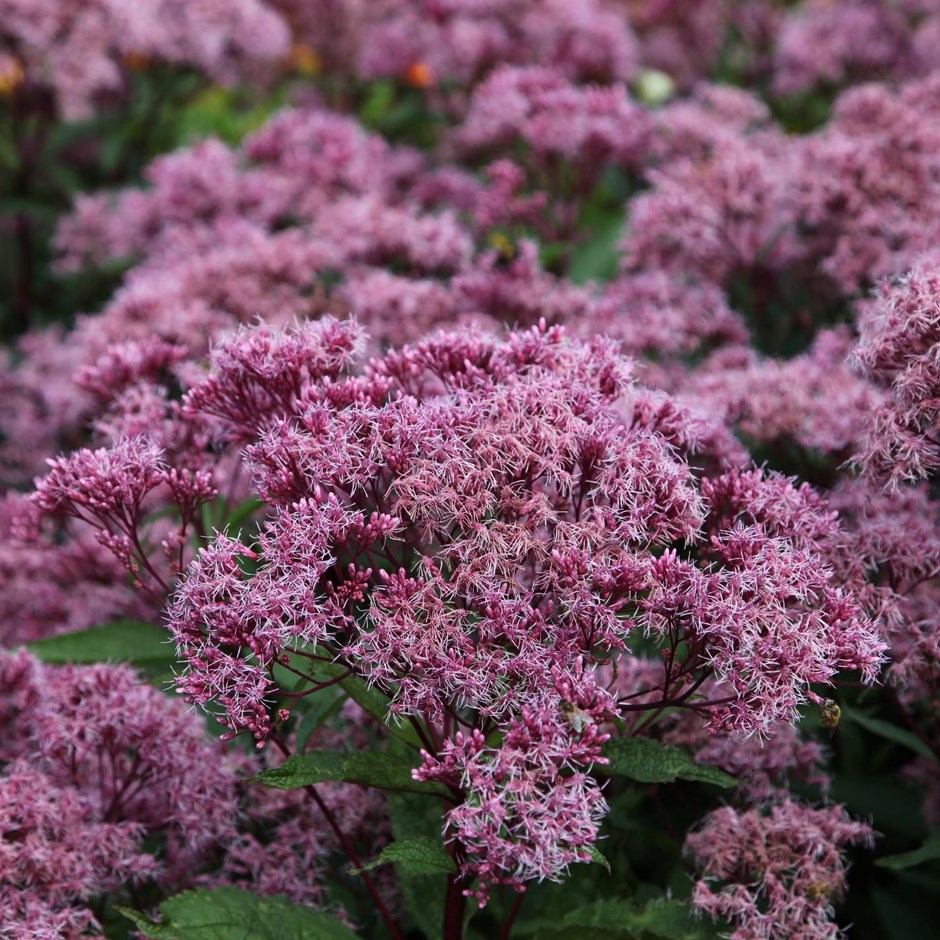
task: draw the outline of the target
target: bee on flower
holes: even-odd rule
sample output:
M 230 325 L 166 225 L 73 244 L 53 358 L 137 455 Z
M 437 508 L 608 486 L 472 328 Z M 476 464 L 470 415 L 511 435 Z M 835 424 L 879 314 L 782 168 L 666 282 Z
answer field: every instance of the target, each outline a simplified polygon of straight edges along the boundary
M 594 723 L 593 718 L 585 711 L 577 706 L 573 702 L 566 700 L 562 700 L 560 707 L 567 720 L 577 734 L 581 734 Z

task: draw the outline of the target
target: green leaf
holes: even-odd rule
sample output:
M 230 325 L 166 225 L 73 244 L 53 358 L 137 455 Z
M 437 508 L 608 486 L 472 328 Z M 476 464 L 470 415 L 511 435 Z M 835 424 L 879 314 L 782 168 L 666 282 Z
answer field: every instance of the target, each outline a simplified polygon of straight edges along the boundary
M 313 733 L 324 724 L 326 720 L 340 708 L 344 698 L 336 687 L 319 691 L 308 699 L 309 703 L 297 728 L 296 737 L 296 745 L 298 750 L 302 750 Z
M 369 714 L 385 726 L 389 733 L 414 749 L 420 749 L 423 745 L 417 733 L 411 725 L 402 723 L 396 723 L 395 719 L 389 720 L 389 698 L 376 689 L 369 687 L 366 682 L 357 676 L 351 676 L 339 683 L 344 692 Z
M 900 798 L 896 772 L 875 775 L 857 770 L 852 772 L 837 772 L 832 780 L 831 797 L 834 802 L 842 803 L 855 816 L 870 817 L 875 830 L 900 839 L 915 841 L 923 837 L 923 824 L 916 799 Z
M 370 688 L 364 680 L 357 676 L 351 675 L 339 682 L 339 687 L 365 711 L 384 725 L 390 734 L 415 750 L 421 750 L 423 743 L 417 733 L 411 725 L 389 720 L 389 698 L 376 688 Z M 348 671 L 340 662 L 304 662 L 305 669 L 320 683 L 334 679 Z M 323 650 L 317 650 L 321 655 Z
M 396 874 L 406 913 L 417 929 L 429 940 L 442 940 L 446 886 L 445 874 L 413 876 L 399 870 Z M 443 822 L 443 805 L 439 802 L 414 793 L 399 793 L 388 793 L 387 804 L 394 840 L 403 841 L 416 837 L 440 840 Z
M 569 278 L 577 284 L 583 284 L 589 281 L 609 281 L 615 276 L 620 259 L 619 242 L 624 226 L 624 216 L 620 213 L 606 217 L 598 217 L 591 222 L 592 235 L 572 250 L 569 265 Z
M 842 717 L 857 724 L 871 733 L 884 738 L 909 749 L 936 762 L 938 758 L 925 743 L 912 732 L 898 727 L 891 723 L 882 719 L 872 717 L 854 709 L 842 707 Z
M 685 904 L 664 898 L 657 898 L 642 906 L 621 899 L 603 899 L 577 908 L 564 915 L 558 921 L 550 922 L 542 920 L 528 921 L 518 925 L 515 931 L 520 934 L 531 933 L 546 940 L 577 940 L 581 938 L 620 940 L 643 940 L 654 938 L 658 940 L 711 940 L 717 936 L 710 923 L 696 918 Z
M 918 940 L 936 936 L 936 917 L 930 913 L 929 897 L 935 896 L 936 892 L 925 892 L 923 888 L 918 888 L 898 882 L 888 888 L 875 884 L 871 886 L 870 897 L 876 914 L 867 925 L 867 936 L 885 940 Z
M 322 750 L 312 750 L 300 755 L 293 755 L 278 767 L 260 773 L 255 780 L 278 789 L 289 790 L 329 781 L 342 781 L 376 788 L 396 791 L 448 795 L 449 791 L 441 784 L 413 780 L 411 763 L 387 752 L 345 752 Z
M 931 861 L 940 859 L 940 830 L 929 835 L 922 845 L 918 848 L 907 852 L 884 857 L 876 860 L 876 865 L 893 870 L 900 870 L 910 868 Z
M 542 243 L 539 248 L 539 260 L 542 267 L 549 269 L 565 260 L 568 256 L 572 246 L 567 242 Z
M 603 866 L 609 874 L 612 873 L 611 865 L 605 856 L 597 849 L 596 845 L 591 845 L 589 851 L 592 862 Z
M 383 122 L 392 106 L 395 98 L 395 88 L 393 83 L 387 80 L 380 80 L 373 83 L 368 89 L 367 96 L 360 109 L 360 120 L 369 127 L 376 127 Z
M 707 783 L 722 787 L 734 787 L 738 781 L 732 776 L 717 768 L 695 764 L 687 749 L 663 743 L 649 738 L 627 737 L 610 740 L 602 747 L 602 754 L 611 762 L 607 765 L 594 765 L 595 772 L 606 775 L 626 776 L 641 782 L 652 783 L 672 782 L 678 779 Z
M 232 509 L 224 520 L 227 532 L 240 530 L 241 526 L 252 516 L 266 505 L 264 502 L 254 497 L 250 497 Z
M 161 628 L 145 622 L 122 620 L 104 625 L 42 639 L 29 644 L 28 648 L 43 662 L 55 664 L 68 663 L 87 664 L 103 662 L 123 662 L 139 666 L 168 664 L 176 661 L 175 650 L 166 631 Z
M 356 940 L 357 935 L 330 915 L 290 903 L 281 897 L 258 897 L 247 891 L 225 886 L 214 891 L 200 890 L 184 892 L 165 901 L 160 906 L 162 921 L 157 925 L 136 912 L 125 909 L 120 910 L 147 937 L 157 940 Z
M 448 855 L 441 839 L 422 836 L 417 836 L 393 842 L 384 848 L 378 858 L 360 868 L 350 870 L 352 874 L 358 874 L 364 871 L 369 871 L 383 864 L 394 863 L 399 866 L 402 872 L 409 875 L 421 875 L 445 873 L 455 873 L 457 868 L 452 858 Z

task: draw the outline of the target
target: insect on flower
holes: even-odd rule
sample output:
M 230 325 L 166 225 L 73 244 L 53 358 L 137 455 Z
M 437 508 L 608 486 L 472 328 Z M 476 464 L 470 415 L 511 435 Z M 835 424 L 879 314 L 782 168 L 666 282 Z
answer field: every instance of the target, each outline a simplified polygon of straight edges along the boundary
M 831 699 L 825 699 L 820 705 L 820 719 L 822 727 L 830 729 L 830 735 L 834 734 L 835 730 L 839 723 L 841 718 L 841 709 L 837 703 Z
M 823 898 L 828 898 L 832 893 L 832 886 L 823 881 L 814 881 L 808 887 L 806 891 L 806 897 L 811 901 L 817 901 Z
M 566 700 L 562 700 L 560 706 L 562 711 L 573 728 L 579 734 L 584 732 L 588 727 L 594 723 L 593 718 L 586 712 L 578 707 L 573 703 Z

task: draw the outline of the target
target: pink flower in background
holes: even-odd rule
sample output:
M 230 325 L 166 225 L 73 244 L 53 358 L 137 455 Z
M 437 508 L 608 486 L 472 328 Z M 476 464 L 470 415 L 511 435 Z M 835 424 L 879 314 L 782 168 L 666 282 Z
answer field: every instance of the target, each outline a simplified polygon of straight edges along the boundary
M 774 87 L 779 94 L 803 93 L 818 84 L 838 85 L 848 80 L 856 81 L 912 71 L 911 29 L 897 5 L 878 0 L 851 0 L 835 4 L 820 0 L 811 0 L 783 19 L 774 56 Z
M 589 0 L 573 5 L 562 0 L 483 0 L 452 0 L 429 7 L 421 0 L 395 0 L 368 11 L 368 19 L 360 32 L 357 69 L 362 77 L 407 77 L 409 67 L 420 63 L 428 68 L 435 84 L 473 84 L 495 66 L 502 64 L 524 65 L 551 62 L 572 80 L 623 80 L 631 77 L 636 67 L 636 43 L 629 25 L 613 4 L 598 0 Z
M 623 247 L 625 266 L 628 270 L 663 270 L 697 274 L 725 287 L 734 275 L 758 267 L 777 271 L 795 255 L 793 212 L 788 204 L 785 171 L 773 147 L 770 151 L 755 140 L 741 138 L 723 148 L 704 163 L 685 158 L 649 172 L 652 190 L 634 197 Z
M 143 620 L 157 616 L 159 612 L 127 584 L 126 572 L 106 548 L 99 544 L 90 532 L 74 534 L 68 539 L 57 539 L 39 528 L 31 517 L 32 509 L 21 494 L 9 494 L 0 500 L 0 582 L 4 586 L 0 596 L 0 639 L 5 647 L 12 647 L 51 635 L 79 630 L 122 618 Z
M 686 837 L 686 850 L 693 857 L 702 876 L 693 889 L 692 904 L 712 917 L 731 920 L 734 940 L 757 938 L 776 940 L 797 936 L 811 940 L 835 940 L 841 932 L 831 920 L 833 900 L 838 899 L 846 889 L 846 862 L 843 854 L 849 846 L 870 844 L 873 834 L 869 825 L 851 820 L 840 805 L 815 809 L 788 799 L 764 811 L 756 809 L 741 812 L 726 806 L 707 817 L 700 829 Z
M 875 412 L 859 460 L 866 471 L 895 487 L 901 482 L 929 476 L 940 463 L 937 434 L 940 417 L 940 369 L 937 364 L 940 353 L 940 270 L 935 256 L 926 256 L 905 276 L 883 285 L 879 297 L 865 308 L 861 322 L 861 338 L 854 355 L 857 365 L 887 390 L 887 399 Z
M 696 84 L 690 96 L 679 98 L 652 112 L 653 130 L 650 153 L 657 162 L 684 158 L 704 161 L 722 153 L 724 147 L 733 146 L 743 137 L 764 133 L 771 141 L 775 133 L 768 106 L 753 92 L 727 85 L 703 83 Z
M 147 65 L 151 60 L 195 67 L 217 80 L 229 82 L 269 69 L 287 52 L 289 36 L 284 20 L 262 0 L 143 0 L 134 3 L 123 0 L 4 0 L 0 7 L 0 48 L 7 47 L 19 58 L 29 81 L 48 88 L 64 118 L 73 120 L 88 117 L 99 104 L 128 95 L 130 67 Z
M 533 66 L 524 68 L 504 66 L 495 70 L 474 92 L 465 121 L 455 131 L 456 144 L 466 151 L 495 152 L 518 140 L 525 144 L 537 162 L 550 165 L 553 160 L 563 159 L 580 166 L 595 178 L 603 164 L 635 166 L 641 162 L 648 146 L 649 122 L 645 111 L 632 101 L 624 85 L 576 87 L 558 68 Z
M 853 339 L 846 329 L 820 331 L 809 351 L 786 360 L 763 357 L 746 347 L 721 350 L 677 381 L 676 390 L 683 398 L 695 401 L 709 413 L 720 417 L 749 440 L 770 443 L 791 442 L 811 452 L 830 454 L 842 460 L 847 459 L 866 436 L 872 412 L 881 405 L 884 397 L 877 387 L 854 374 L 847 361 Z
M 661 270 L 652 270 L 637 274 L 624 274 L 607 285 L 600 299 L 574 323 L 580 334 L 603 333 L 620 341 L 625 353 L 643 359 L 680 357 L 699 353 L 712 347 L 747 345 L 749 335 L 742 318 L 728 306 L 724 293 L 714 284 L 695 276 L 673 275 Z
M 578 286 L 544 271 L 539 263 L 536 243 L 527 239 L 518 243 L 512 250 L 512 257 L 507 259 L 499 250 L 487 252 L 478 257 L 473 269 L 459 274 L 451 281 L 451 289 L 460 310 L 483 313 L 495 321 L 518 327 L 532 326 L 543 320 L 549 323 L 577 322 L 588 317 L 593 309 L 595 300 L 591 288 Z
M 152 877 L 159 869 L 156 859 L 142 850 L 144 827 L 138 823 L 102 821 L 84 801 L 81 791 L 61 784 L 37 770 L 16 762 L 0 778 L 0 827 L 5 845 L 0 861 L 0 925 L 16 928 L 18 937 L 55 937 L 77 940 L 100 926 L 90 904 L 96 896 Z
M 790 201 L 805 252 L 842 293 L 851 294 L 887 275 L 898 275 L 911 266 L 919 254 L 935 247 L 938 197 L 937 146 L 940 109 L 940 85 L 933 76 L 895 92 L 882 85 L 861 85 L 848 89 L 836 101 L 833 116 L 823 128 L 795 143 Z
M 33 792 L 37 810 L 61 803 L 55 815 L 60 834 L 47 837 L 62 842 L 63 852 L 46 856 L 28 837 L 21 845 L 25 858 L 35 852 L 33 864 L 49 865 L 48 876 L 22 874 L 11 879 L 25 888 L 32 879 L 36 888 L 44 879 L 63 877 L 62 889 L 46 887 L 40 894 L 47 900 L 84 900 L 116 888 L 129 879 L 158 877 L 170 885 L 184 881 L 195 866 L 202 865 L 217 845 L 226 840 L 235 822 L 236 796 L 234 766 L 228 766 L 220 745 L 208 739 L 201 721 L 160 690 L 141 682 L 131 669 L 121 666 L 42 666 L 24 654 L 2 654 L 2 670 L 13 683 L 5 685 L 1 713 L 7 763 L 0 786 L 14 788 L 28 775 L 39 775 L 49 784 Z M 166 843 L 160 862 L 143 853 L 143 840 L 150 834 L 162 834 Z M 87 866 L 88 876 L 53 875 L 53 867 L 80 863 Z M 68 861 L 72 826 L 76 831 L 75 862 Z M 141 623 L 140 630 L 157 629 Z M 101 841 L 93 834 L 100 827 Z

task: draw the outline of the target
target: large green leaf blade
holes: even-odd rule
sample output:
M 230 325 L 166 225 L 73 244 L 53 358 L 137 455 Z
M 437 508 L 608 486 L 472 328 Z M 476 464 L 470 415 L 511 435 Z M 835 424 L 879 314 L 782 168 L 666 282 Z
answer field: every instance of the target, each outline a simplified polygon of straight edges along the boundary
M 129 620 L 120 620 L 108 624 L 92 627 L 85 630 L 61 634 L 36 641 L 28 645 L 28 649 L 42 661 L 51 664 L 90 664 L 104 662 L 122 662 L 137 666 L 168 665 L 177 661 L 174 647 L 166 631 L 149 623 Z
M 301 720 L 297 727 L 296 738 L 296 745 L 298 750 L 302 751 L 311 737 L 342 705 L 344 699 L 340 691 L 335 688 L 325 689 L 313 696 L 306 706 Z
M 875 862 L 878 866 L 894 870 L 902 870 L 935 860 L 940 859 L 940 830 L 929 835 L 922 845 L 916 849 L 906 852 L 880 858 Z
M 414 780 L 411 774 L 412 766 L 408 761 L 387 752 L 345 752 L 322 750 L 312 750 L 303 754 L 290 756 L 281 766 L 261 772 L 255 779 L 259 782 L 278 789 L 290 790 L 325 782 L 345 782 L 392 791 L 447 795 L 449 791 L 439 784 Z
M 414 728 L 409 725 L 396 723 L 394 718 L 390 719 L 388 711 L 389 702 L 388 698 L 376 689 L 369 687 L 366 682 L 357 676 L 351 676 L 339 683 L 344 692 L 369 714 L 385 726 L 389 733 L 414 749 L 420 749 L 423 745 Z
M 617 899 L 603 899 L 576 908 L 554 923 L 536 919 L 521 924 L 515 929 L 520 935 L 533 934 L 540 940 L 576 940 L 589 937 L 593 940 L 714 940 L 717 934 L 709 922 L 695 917 L 686 904 L 666 898 L 659 898 L 640 906 L 633 902 Z
M 926 744 L 911 731 L 898 727 L 887 721 L 867 715 L 860 711 L 848 708 L 842 708 L 842 717 L 858 725 L 871 733 L 907 748 L 937 763 L 937 757 Z
M 293 904 L 281 897 L 259 897 L 242 889 L 225 887 L 210 891 L 202 889 L 184 892 L 165 901 L 160 906 L 162 921 L 156 925 L 136 912 L 122 909 L 122 913 L 131 920 L 144 936 L 156 940 L 355 940 L 357 935 L 330 915 Z
M 726 788 L 735 786 L 738 780 L 717 768 L 695 764 L 691 754 L 685 749 L 647 738 L 626 737 L 609 740 L 603 747 L 602 754 L 609 759 L 609 764 L 595 766 L 595 772 L 606 775 L 625 776 L 644 783 L 662 783 L 673 782 L 679 779 L 707 783 Z
M 423 743 L 414 728 L 408 724 L 398 722 L 389 716 L 389 698 L 376 688 L 371 687 L 359 676 L 349 675 L 337 683 L 346 695 L 354 701 L 365 711 L 383 725 L 390 734 L 415 750 L 421 750 Z M 334 681 L 349 670 L 341 662 L 321 661 L 304 664 L 307 671 L 319 682 Z
M 443 930 L 446 883 L 446 874 L 435 874 L 411 875 L 399 870 L 396 875 L 407 915 L 428 940 L 443 940 Z M 438 800 L 429 800 L 419 794 L 398 792 L 388 794 L 387 803 L 394 839 L 400 841 L 418 837 L 441 840 L 442 836 L 443 816 L 443 806 Z
M 448 854 L 440 837 L 436 839 L 425 836 L 415 836 L 390 843 L 383 849 L 378 858 L 358 869 L 353 869 L 352 873 L 356 874 L 365 871 L 369 871 L 381 865 L 395 863 L 406 875 L 420 875 L 456 873 L 457 868 L 452 858 Z

